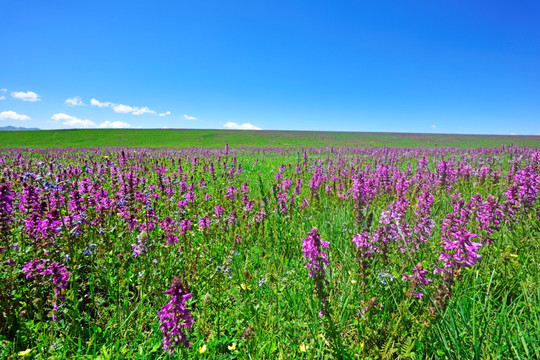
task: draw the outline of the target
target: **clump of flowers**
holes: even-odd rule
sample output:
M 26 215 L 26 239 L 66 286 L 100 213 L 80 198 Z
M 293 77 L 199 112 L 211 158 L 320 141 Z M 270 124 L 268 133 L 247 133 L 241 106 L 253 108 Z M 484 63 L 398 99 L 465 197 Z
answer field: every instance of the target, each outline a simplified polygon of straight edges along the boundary
M 309 276 L 317 280 L 320 278 L 324 279 L 326 274 L 324 266 L 329 264 L 326 252 L 320 249 L 328 249 L 329 242 L 320 239 L 320 234 L 317 228 L 313 228 L 308 234 L 308 237 L 303 239 L 303 247 L 304 257 L 308 260 L 306 263 L 306 268 L 310 269 Z
M 314 279 L 316 293 L 321 305 L 321 310 L 318 315 L 325 318 L 327 324 L 326 329 L 328 337 L 332 340 L 333 350 L 337 358 L 342 358 L 342 347 L 340 335 L 336 332 L 335 325 L 330 316 L 330 306 L 328 302 L 328 297 L 326 289 L 328 282 L 326 278 L 326 268 L 329 264 L 329 260 L 326 253 L 323 249 L 328 249 L 330 242 L 322 240 L 319 230 L 314 227 L 303 240 L 303 248 L 304 256 L 307 260 L 305 265 L 309 270 L 309 277 Z
M 133 257 L 137 257 L 147 252 L 148 250 L 147 244 L 148 242 L 148 234 L 146 231 L 142 231 L 137 237 L 137 243 L 131 245 L 133 249 Z
M 369 262 L 372 258 L 373 254 L 376 250 L 373 243 L 372 244 L 372 239 L 366 231 L 361 233 L 353 236 L 353 242 L 356 247 L 356 259 L 359 265 L 358 270 L 358 278 L 360 279 L 360 283 L 361 291 L 365 291 L 366 284 L 366 280 L 368 273 Z
M 326 252 L 321 249 L 328 249 L 329 243 L 328 241 L 321 240 L 319 231 L 315 227 L 308 233 L 308 237 L 303 239 L 303 248 L 304 256 L 307 260 L 305 267 L 309 269 L 309 277 L 313 278 L 316 286 L 316 290 L 321 303 L 322 308 L 319 315 L 322 316 L 327 314 L 326 308 L 327 302 L 327 297 L 325 291 L 325 285 L 328 281 L 325 279 L 326 273 L 325 266 L 328 266 L 329 262 Z
M 433 204 L 434 199 L 433 194 L 429 191 L 424 191 L 419 197 L 417 206 L 415 212 L 416 222 L 414 225 L 413 233 L 417 239 L 416 247 L 418 250 L 419 242 L 426 243 L 432 234 L 433 229 L 435 225 L 434 221 L 430 218 L 430 214 Z
M 0 186 L 0 236 L 7 238 L 9 233 L 10 224 L 12 223 L 13 199 L 15 195 L 11 190 L 11 188 L 8 184 L 2 183 Z
M 54 301 L 52 302 L 53 308 L 52 318 L 56 321 L 56 316 L 55 314 L 59 307 L 58 305 L 58 301 L 65 301 L 65 298 L 62 292 L 67 289 L 70 271 L 69 273 L 63 264 L 57 262 L 53 262 L 49 264 L 49 260 L 45 259 L 41 259 L 39 260 L 32 260 L 24 264 L 23 269 L 26 279 L 37 278 L 41 279 L 48 276 L 50 281 L 54 287 L 55 297 Z
M 409 281 L 410 289 L 409 294 L 416 297 L 422 301 L 424 294 L 418 290 L 429 284 L 433 280 L 426 277 L 428 271 L 423 268 L 423 265 L 420 261 L 413 269 L 411 275 L 403 274 L 402 281 Z
M 191 309 L 186 308 L 186 301 L 194 295 L 185 290 L 180 278 L 175 277 L 172 282 L 171 288 L 164 292 L 170 296 L 170 301 L 157 313 L 160 317 L 160 328 L 164 336 L 163 344 L 164 350 L 168 350 L 169 354 L 173 353 L 175 348 L 181 343 L 189 349 L 191 346 L 187 338 L 186 332 L 192 330 L 193 324 L 193 317 L 191 314 Z
M 459 193 L 456 192 L 452 197 L 452 203 L 455 209 L 443 220 L 441 240 L 442 238 L 441 247 L 444 249 L 440 252 L 439 261 L 443 263 L 443 267 L 435 266 L 434 274 L 440 273 L 442 277 L 442 282 L 437 287 L 434 303 L 440 308 L 444 307 L 447 301 L 452 295 L 452 287 L 456 279 L 461 278 L 461 268 L 468 268 L 476 265 L 481 256 L 477 253 L 484 244 L 472 241 L 479 235 L 470 232 L 467 228 L 472 215 L 470 208 L 466 206 Z
M 199 220 L 199 226 L 201 230 L 202 231 L 208 228 L 209 227 L 211 222 L 207 215 L 205 216 L 200 219 Z

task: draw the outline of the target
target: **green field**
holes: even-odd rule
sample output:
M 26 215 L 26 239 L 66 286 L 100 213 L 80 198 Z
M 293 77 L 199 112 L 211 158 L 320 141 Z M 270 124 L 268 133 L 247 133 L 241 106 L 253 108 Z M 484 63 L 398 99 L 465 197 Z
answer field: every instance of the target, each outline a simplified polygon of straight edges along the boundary
M 86 359 L 90 360 L 257 359 L 423 359 L 446 360 L 477 359 L 540 359 L 540 150 L 528 148 L 464 149 L 423 148 L 311 149 L 222 149 L 137 149 L 113 148 L 30 150 L 4 150 L 0 159 L 4 170 L 0 179 L 0 359 Z M 186 297 L 182 312 L 179 303 L 180 287 Z M 188 342 L 182 342 L 173 325 L 181 330 Z
M 9 131 L 0 132 L 0 147 L 5 148 L 22 147 L 43 148 L 90 147 L 108 146 L 155 147 L 218 147 L 227 144 L 236 147 L 377 147 L 385 146 L 396 147 L 413 147 L 417 146 L 438 147 L 488 147 L 506 145 L 516 145 L 534 147 L 540 147 L 540 136 L 482 135 L 421 134 L 407 133 L 332 132 L 304 131 L 249 131 L 227 130 L 159 129 L 75 129 L 72 130 Z

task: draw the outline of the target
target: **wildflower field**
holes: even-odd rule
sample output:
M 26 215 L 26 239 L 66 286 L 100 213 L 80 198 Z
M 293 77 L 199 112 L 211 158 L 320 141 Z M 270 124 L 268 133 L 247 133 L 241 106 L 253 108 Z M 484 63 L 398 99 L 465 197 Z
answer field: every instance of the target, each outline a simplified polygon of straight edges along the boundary
M 34 149 L 2 149 L 0 185 L 0 358 L 13 359 L 237 359 L 523 359 L 540 358 L 540 150 L 511 146 L 471 149 L 442 148 L 222 148 L 156 149 L 144 148 Z

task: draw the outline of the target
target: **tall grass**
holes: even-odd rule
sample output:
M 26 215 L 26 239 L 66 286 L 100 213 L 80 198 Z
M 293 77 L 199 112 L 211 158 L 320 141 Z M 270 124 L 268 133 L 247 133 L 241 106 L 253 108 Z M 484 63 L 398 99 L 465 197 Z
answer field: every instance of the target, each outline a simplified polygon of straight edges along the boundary
M 248 150 L 227 148 L 219 149 L 152 150 L 148 149 L 92 149 L 72 151 L 9 150 L 2 153 L 2 198 L 0 272 L 0 358 L 195 359 L 318 359 L 331 358 L 392 359 L 456 359 L 539 358 L 540 349 L 540 227 L 538 193 L 540 185 L 539 152 L 528 148 L 502 148 L 471 150 L 445 149 L 364 149 Z M 482 241 L 477 263 L 455 270 L 448 293 L 438 292 L 444 283 L 442 274 L 433 274 L 441 253 L 445 221 L 454 210 L 457 193 L 470 208 L 470 218 L 464 226 L 480 240 L 489 235 L 491 241 Z M 194 296 L 186 302 L 194 318 L 194 329 L 187 334 L 191 347 L 177 346 L 172 355 L 163 349 L 158 311 L 170 300 L 167 291 L 176 276 Z M 315 226 L 327 242 L 328 265 L 324 265 L 328 315 L 321 316 L 321 292 L 309 276 L 301 242 Z M 69 285 L 56 296 L 50 274 L 28 278 L 22 267 L 33 260 L 64 264 L 69 272 Z M 480 225 L 479 205 L 470 201 L 478 193 L 484 205 L 492 195 L 504 211 L 499 228 L 488 234 Z M 434 225 L 424 244 L 411 229 L 420 221 L 415 213 L 421 194 L 431 193 L 434 199 L 428 218 Z M 412 274 L 420 262 L 432 281 L 424 287 L 402 276 Z M 363 233 L 373 239 L 379 232 L 387 237 L 370 243 L 372 248 L 355 246 L 353 236 Z M 512 209 L 507 192 L 513 186 L 524 193 Z M 181 220 L 192 220 L 191 229 L 181 233 Z M 397 217 L 396 204 L 407 201 L 402 217 Z M 448 174 L 441 176 L 442 160 L 448 161 Z M 204 216 L 211 220 L 209 228 L 198 224 Z M 168 216 L 174 224 L 169 230 L 164 222 Z M 383 224 L 387 212 L 396 219 Z M 222 216 L 216 213 L 217 204 L 225 210 Z M 134 248 L 140 244 L 141 254 L 134 256 Z M 53 301 L 58 301 L 59 309 L 54 312 Z M 237 191 L 233 197 L 229 189 L 232 185 Z M 354 195 L 366 190 L 365 198 Z M 303 183 L 295 193 L 299 178 Z

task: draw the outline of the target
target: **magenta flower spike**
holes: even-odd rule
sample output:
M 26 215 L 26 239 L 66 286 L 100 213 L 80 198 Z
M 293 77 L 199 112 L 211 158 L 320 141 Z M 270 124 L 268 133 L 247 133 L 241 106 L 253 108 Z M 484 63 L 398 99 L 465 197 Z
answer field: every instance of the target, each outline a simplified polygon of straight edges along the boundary
M 180 343 L 189 349 L 191 346 L 187 338 L 187 332 L 192 330 L 194 321 L 191 313 L 191 309 L 186 308 L 186 301 L 191 298 L 194 294 L 186 292 L 180 279 L 175 277 L 172 282 L 171 288 L 164 292 L 170 296 L 170 301 L 165 305 L 161 309 L 157 314 L 160 316 L 160 328 L 164 336 L 163 344 L 164 350 L 168 350 L 171 355 Z

